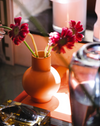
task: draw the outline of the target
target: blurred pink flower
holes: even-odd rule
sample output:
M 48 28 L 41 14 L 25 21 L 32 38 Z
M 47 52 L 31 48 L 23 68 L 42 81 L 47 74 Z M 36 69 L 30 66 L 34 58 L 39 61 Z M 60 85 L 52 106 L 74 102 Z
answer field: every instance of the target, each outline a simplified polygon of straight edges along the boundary
M 62 31 L 60 35 L 58 32 L 52 32 L 48 35 L 50 36 L 49 39 L 49 45 L 53 47 L 52 50 L 56 51 L 58 53 L 62 53 L 60 52 L 65 53 L 65 51 L 64 47 L 69 48 L 67 49 L 72 49 L 73 45 L 74 47 L 75 40 L 75 36 L 74 36 L 72 31 L 70 30 L 72 29 L 69 29 L 65 27 L 66 28 L 62 28 Z
M 9 31 L 9 37 L 11 37 L 13 41 L 16 45 L 18 45 L 22 42 L 23 42 L 26 36 L 29 32 L 28 24 L 26 23 L 22 23 L 24 24 L 20 25 L 21 21 L 22 18 L 20 17 L 16 17 L 18 18 L 14 18 L 14 20 L 15 24 L 11 24 L 10 27 L 11 28 L 13 29 Z
M 76 38 L 76 42 L 81 41 L 82 41 L 83 35 L 79 33 L 83 31 L 83 28 L 80 21 L 79 21 L 76 23 L 75 21 L 71 20 L 70 24 L 69 22 L 70 26 L 69 28 L 72 30 L 73 34 L 75 34 Z
M 60 34 L 57 32 L 51 32 L 49 35 L 49 44 L 50 46 L 55 44 L 59 41 L 60 37 Z
M 64 47 L 69 48 L 67 49 L 72 49 L 75 43 L 75 42 L 82 41 L 83 35 L 80 33 L 78 33 L 83 31 L 83 26 L 79 23 L 81 23 L 80 21 L 76 23 L 75 21 L 71 20 L 69 24 L 70 24 L 70 27 L 68 28 L 66 27 L 62 28 L 62 30 L 61 34 L 57 32 L 51 32 L 49 35 L 49 46 L 52 46 L 52 50 L 56 51 L 58 53 L 64 53 L 66 52 Z

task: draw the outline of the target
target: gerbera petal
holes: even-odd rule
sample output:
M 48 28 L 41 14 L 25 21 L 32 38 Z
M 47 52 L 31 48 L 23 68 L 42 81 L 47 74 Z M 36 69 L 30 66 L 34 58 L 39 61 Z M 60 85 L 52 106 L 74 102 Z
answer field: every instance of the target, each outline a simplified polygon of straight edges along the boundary
M 81 22 L 79 20 L 76 25 L 77 26 L 75 27 L 80 26 Z
M 81 24 L 77 29 L 77 32 L 82 32 L 83 30 L 83 28 Z
M 16 37 L 12 38 L 12 39 L 15 45 L 19 45 L 21 42 L 18 37 Z
M 72 49 L 74 45 L 75 42 L 68 42 L 66 46 L 68 49 Z
M 27 33 L 29 33 L 29 28 L 26 27 L 23 29 L 20 30 Z
M 75 35 L 72 35 L 69 40 L 71 41 L 69 42 L 75 42 L 76 38 Z
M 79 33 L 77 33 L 76 36 L 76 40 L 78 41 L 82 41 L 83 35 Z
M 50 36 L 49 38 L 50 42 L 49 40 L 50 44 L 52 40 L 52 44 L 56 44 L 60 39 L 60 34 L 57 32 L 52 32 L 48 35 Z
M 74 28 L 76 24 L 77 23 L 73 20 L 72 19 L 69 23 L 71 29 L 73 27 Z
M 66 53 L 65 49 L 62 47 L 61 49 L 60 47 L 60 52 L 58 53 Z
M 59 45 L 57 45 L 53 47 L 53 51 L 57 51 L 55 52 L 60 54 L 61 53 L 65 53 L 65 51 L 63 47 Z
M 66 36 L 70 36 L 69 37 L 73 35 L 71 34 L 73 34 L 71 29 L 68 29 Z
M 21 28 L 28 27 L 28 24 L 27 23 L 23 23 L 21 26 Z
M 14 28 L 16 26 L 14 24 L 10 24 L 10 28 Z
M 14 30 L 12 30 L 8 32 L 10 38 L 14 36 L 13 31 Z
M 27 33 L 23 31 L 20 31 L 19 35 L 20 33 L 20 36 L 25 37 L 26 37 Z
M 21 19 L 21 17 L 16 17 L 18 18 L 14 18 L 15 25 L 16 24 L 19 26 L 21 22 L 22 17 Z
M 57 32 L 52 32 L 48 35 L 51 37 L 58 38 L 60 38 L 60 34 Z
M 83 28 L 80 21 L 76 24 L 76 28 L 77 32 L 81 32 L 83 29 Z
M 25 37 L 23 37 L 19 35 L 19 39 L 22 41 L 24 41 Z
M 63 29 L 62 27 L 61 37 L 62 37 L 66 36 L 68 29 L 69 28 L 65 27 Z
M 61 37 L 64 38 L 70 36 L 72 36 L 72 30 L 67 28 L 68 27 L 62 29 Z

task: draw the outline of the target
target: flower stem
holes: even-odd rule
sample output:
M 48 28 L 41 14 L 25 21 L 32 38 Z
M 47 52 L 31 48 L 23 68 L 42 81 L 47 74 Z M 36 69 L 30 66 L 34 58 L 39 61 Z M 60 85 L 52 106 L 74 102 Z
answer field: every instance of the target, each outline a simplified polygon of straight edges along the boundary
M 35 57 L 37 57 L 30 47 L 25 40 L 24 42 L 23 40 L 24 43 L 28 48 Z
M 50 46 L 50 47 L 46 56 L 47 57 L 48 57 L 53 47 L 54 46 Z
M 47 51 L 49 46 L 47 45 L 44 52 L 44 57 L 46 58 Z
M 9 29 L 7 30 L 12 30 L 12 28 L 5 26 L 0 26 L 0 28 Z
M 35 41 L 32 34 L 30 33 L 27 34 L 31 37 L 32 41 L 32 43 L 33 43 L 36 55 L 38 58 L 38 53 Z

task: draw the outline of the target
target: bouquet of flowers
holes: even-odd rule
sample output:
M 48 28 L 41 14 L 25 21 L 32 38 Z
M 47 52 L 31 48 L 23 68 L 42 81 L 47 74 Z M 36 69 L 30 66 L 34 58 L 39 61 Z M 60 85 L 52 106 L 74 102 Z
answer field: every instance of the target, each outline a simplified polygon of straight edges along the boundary
M 49 55 L 51 51 L 56 51 L 58 53 L 65 53 L 65 49 L 64 48 L 72 49 L 75 43 L 79 41 L 82 41 L 83 35 L 79 32 L 82 32 L 83 28 L 80 21 L 79 20 L 76 24 L 76 22 L 72 20 L 69 23 L 69 28 L 66 27 L 62 28 L 62 32 L 60 33 L 54 31 L 54 32 L 49 33 L 49 40 L 47 45 L 45 49 L 44 57 L 48 57 L 48 55 Z M 22 18 L 20 17 L 16 17 L 18 18 L 14 18 L 14 20 L 15 24 L 10 24 L 10 27 L 4 26 L 1 25 L 0 28 L 0 38 L 1 40 L 5 32 L 3 31 L 6 29 L 10 30 L 8 32 L 9 37 L 12 39 L 12 40 L 15 45 L 18 45 L 22 43 L 23 42 L 35 57 L 38 57 L 38 52 L 37 47 L 32 34 L 29 31 L 28 24 L 26 23 L 21 24 L 21 22 Z M 35 51 L 34 53 L 33 51 L 30 46 L 29 46 L 25 40 L 25 39 L 28 33 L 32 39 L 33 44 Z

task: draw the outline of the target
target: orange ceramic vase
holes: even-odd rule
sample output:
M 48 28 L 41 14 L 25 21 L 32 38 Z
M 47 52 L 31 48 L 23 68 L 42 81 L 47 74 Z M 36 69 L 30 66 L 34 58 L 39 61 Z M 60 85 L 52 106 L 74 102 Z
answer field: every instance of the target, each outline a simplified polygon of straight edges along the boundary
M 34 102 L 38 102 L 42 103 L 50 101 L 52 97 L 54 94 L 55 93 L 59 90 L 61 79 L 60 81 L 60 76 L 58 72 L 57 73 L 56 69 L 51 66 L 51 54 L 49 57 L 45 58 L 43 57 L 45 52 L 41 51 L 39 53 L 39 58 L 37 58 L 32 55 L 32 66 L 26 70 L 23 76 L 22 83 L 23 87 L 27 94 L 29 94 Z

